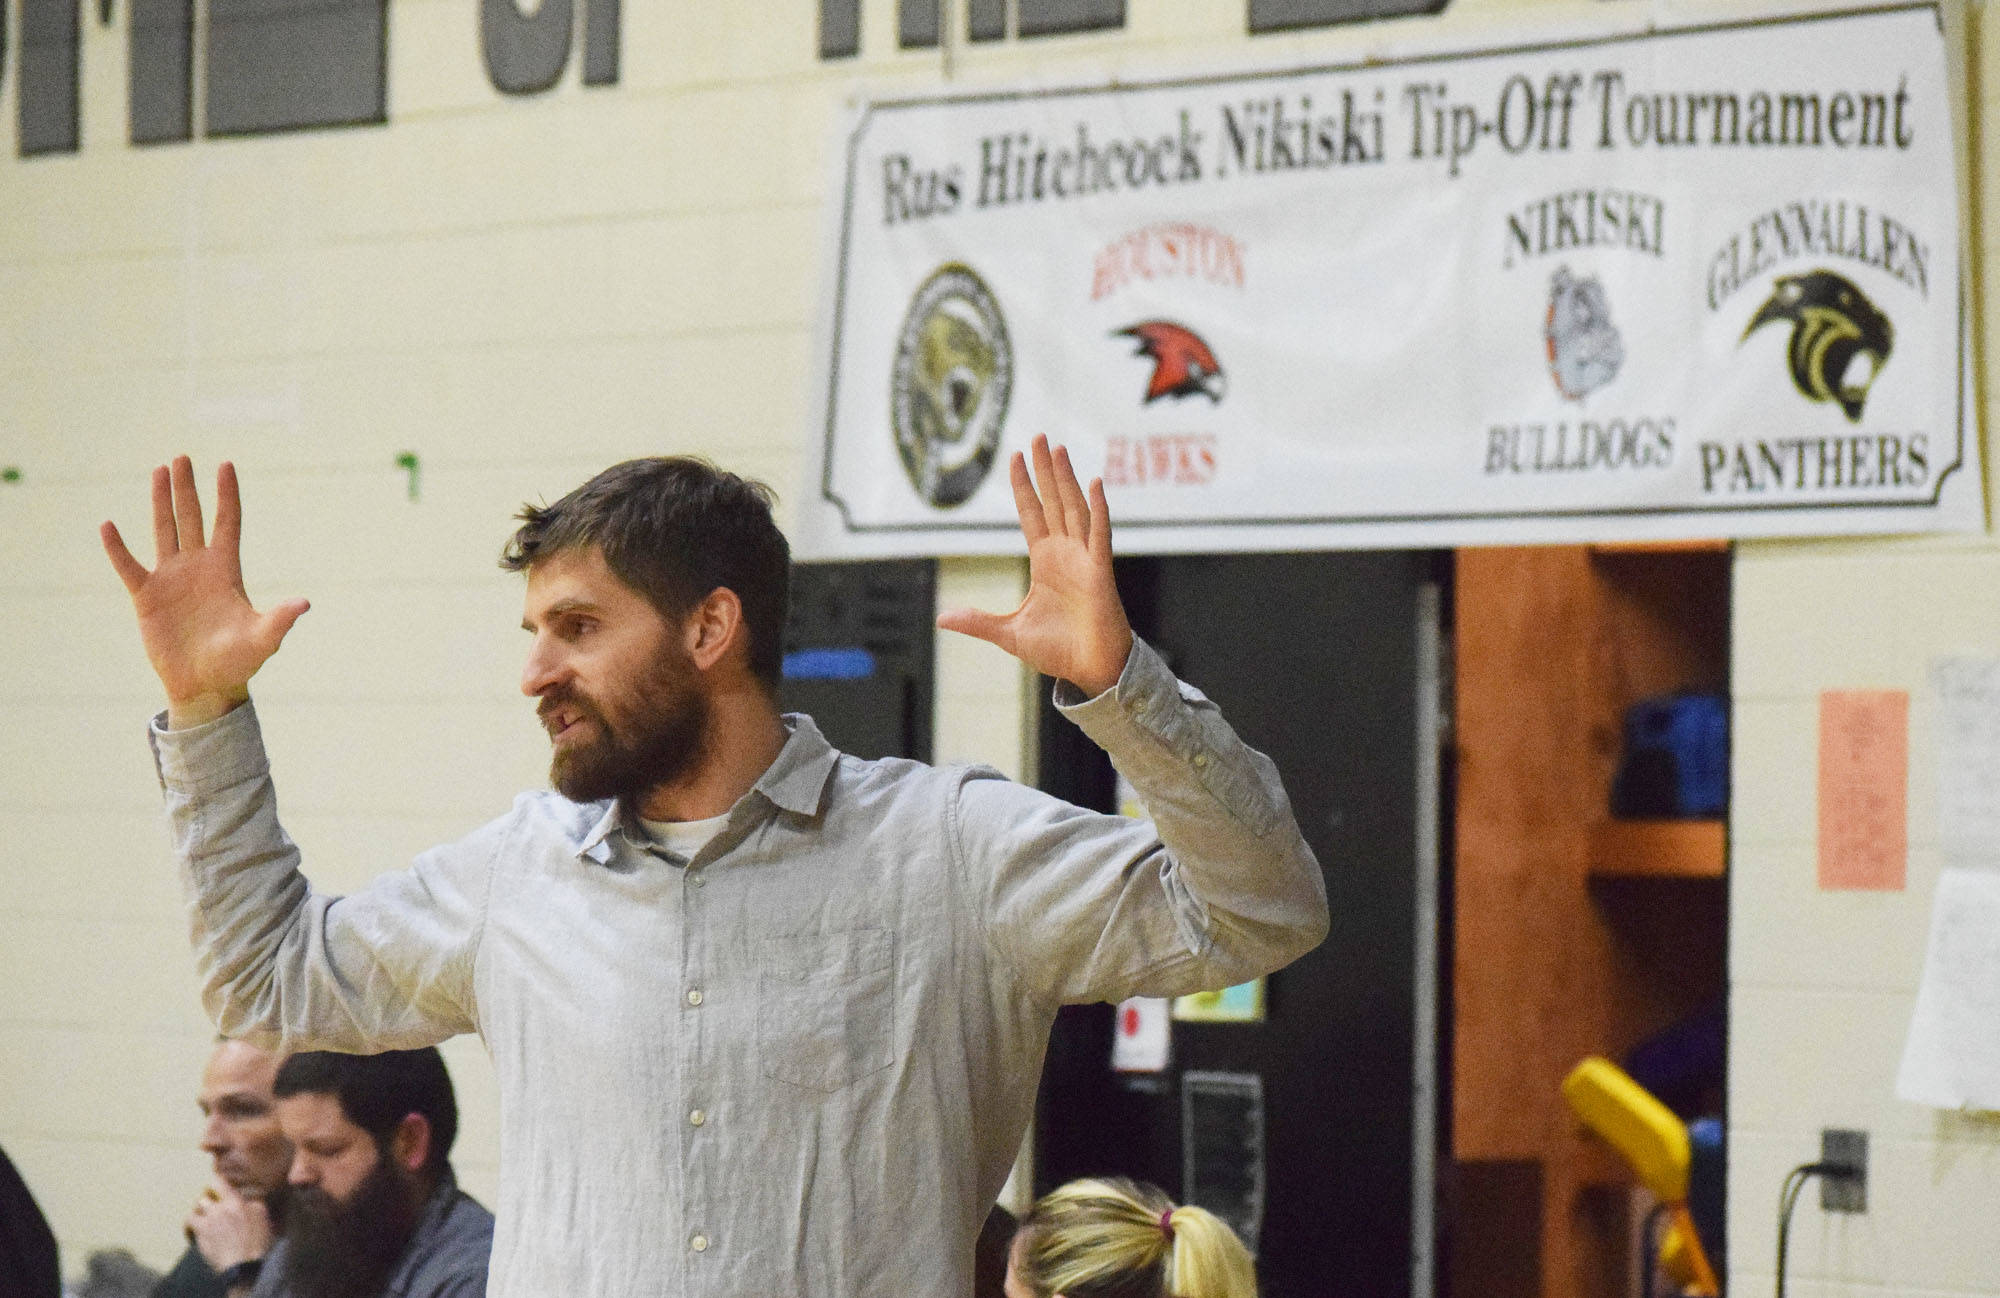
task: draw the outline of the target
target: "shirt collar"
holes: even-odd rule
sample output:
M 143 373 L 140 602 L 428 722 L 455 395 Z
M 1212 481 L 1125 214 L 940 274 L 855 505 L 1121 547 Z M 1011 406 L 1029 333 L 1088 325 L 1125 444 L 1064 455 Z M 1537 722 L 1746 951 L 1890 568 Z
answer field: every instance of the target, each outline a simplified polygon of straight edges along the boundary
M 444 1217 L 450 1210 L 457 1195 L 455 1176 L 448 1163 L 442 1171 L 439 1182 L 428 1198 L 394 1274 L 385 1289 L 386 1295 L 402 1295 L 408 1292 L 416 1271 L 434 1247 L 434 1238 L 441 1230 Z
M 586 856 L 601 866 L 609 862 L 610 849 L 606 841 L 609 834 L 620 827 L 622 822 L 621 810 L 622 802 L 616 798 L 605 804 L 605 809 L 578 845 L 576 851 L 577 856 Z
M 781 718 L 791 733 L 779 754 L 752 788 L 779 809 L 806 816 L 817 816 L 823 807 L 830 775 L 840 754 L 828 743 L 809 716 L 792 712 Z
M 781 717 L 789 733 L 779 754 L 750 790 L 780 810 L 807 816 L 818 816 L 824 802 L 829 776 L 840 754 L 827 742 L 808 715 L 793 713 Z M 576 853 L 602 865 L 610 859 L 609 835 L 628 824 L 622 801 L 613 798 L 577 845 Z

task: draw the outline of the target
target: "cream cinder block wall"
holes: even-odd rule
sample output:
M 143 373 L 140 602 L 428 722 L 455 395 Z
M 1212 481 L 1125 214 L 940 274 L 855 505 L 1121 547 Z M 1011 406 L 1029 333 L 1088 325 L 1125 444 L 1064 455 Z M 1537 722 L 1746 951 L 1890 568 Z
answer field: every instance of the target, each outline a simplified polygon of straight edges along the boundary
M 1861 1129 L 1870 1133 L 1868 1211 L 1858 1216 L 1823 1214 L 1810 1188 L 1793 1214 L 1789 1291 L 1802 1296 L 2000 1293 L 2000 1254 L 1992 1247 L 1991 1212 L 2000 1181 L 2000 1121 L 1939 1112 L 1897 1100 L 1893 1089 L 1923 962 L 1939 862 L 1936 811 L 1937 716 L 1927 674 L 1936 657 L 2000 657 L 2000 548 L 1983 539 L 1958 542 L 1920 541 L 1743 547 L 1735 566 L 1735 752 L 1731 837 L 1730 1260 L 1736 1292 L 1769 1293 L 1774 1275 L 1777 1190 L 1788 1169 L 1817 1158 L 1823 1128 Z M 1908 886 L 1900 892 L 1822 892 L 1816 887 L 1816 778 L 1819 691 L 1847 688 L 1908 690 L 1910 698 Z

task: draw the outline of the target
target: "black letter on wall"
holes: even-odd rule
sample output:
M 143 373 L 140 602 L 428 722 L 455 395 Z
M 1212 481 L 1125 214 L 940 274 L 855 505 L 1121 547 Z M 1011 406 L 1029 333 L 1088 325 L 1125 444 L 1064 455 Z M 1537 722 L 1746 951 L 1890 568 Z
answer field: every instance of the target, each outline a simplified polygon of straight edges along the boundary
M 617 83 L 619 66 L 620 0 L 585 0 L 584 45 L 582 80 L 585 85 L 608 85 Z
M 568 59 L 572 33 L 572 0 L 544 0 L 532 18 L 522 13 L 514 0 L 481 0 L 480 18 L 483 51 L 490 82 L 505 94 L 530 94 L 545 91 L 556 83 Z
M 1124 23 L 1124 0 L 1018 0 L 1017 18 L 1019 35 L 1025 37 L 1122 27 Z
M 80 0 L 21 0 L 22 23 L 18 101 L 18 143 L 20 156 L 77 151 L 79 141 Z
M 1003 39 L 1006 32 L 1006 9 L 1005 0 L 969 0 L 967 13 L 968 33 L 970 40 L 977 42 Z
M 1445 0 L 1248 0 L 1247 27 L 1252 34 L 1367 20 L 1385 17 L 1438 11 L 1444 7 Z
M 819 54 L 822 59 L 855 56 L 859 49 L 859 14 L 860 0 L 819 0 Z
M 386 121 L 386 0 L 210 0 L 207 48 L 205 133 L 209 135 L 256 134 L 284 130 Z
M 516 0 L 480 0 L 481 46 L 491 85 L 509 95 L 542 93 L 556 84 L 568 62 L 573 32 L 573 0 L 544 0 L 532 16 L 523 13 Z M 582 83 L 586 85 L 611 85 L 618 81 L 621 37 L 621 0 L 584 0 Z
M 939 43 L 942 23 L 941 0 L 900 0 L 898 19 L 898 39 L 900 48 L 907 49 L 936 47 Z
M 130 78 L 129 130 L 131 143 L 140 144 L 189 140 L 191 133 L 191 98 L 193 19 L 192 0 L 129 0 Z

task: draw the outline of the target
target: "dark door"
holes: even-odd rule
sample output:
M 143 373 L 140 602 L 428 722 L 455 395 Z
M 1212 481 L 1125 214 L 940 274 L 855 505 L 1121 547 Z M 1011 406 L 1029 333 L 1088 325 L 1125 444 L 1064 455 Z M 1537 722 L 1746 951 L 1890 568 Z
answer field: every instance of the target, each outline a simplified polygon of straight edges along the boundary
M 1202 1148 L 1200 1085 L 1187 1085 L 1188 1072 L 1258 1078 L 1262 1098 L 1262 1196 L 1258 1270 L 1266 1298 L 1395 1297 L 1429 1289 L 1431 1170 L 1436 1146 L 1438 794 L 1435 738 L 1439 632 L 1438 564 L 1424 553 L 1164 557 L 1120 560 L 1119 578 L 1138 631 L 1164 652 L 1177 674 L 1213 698 L 1247 741 L 1277 762 L 1304 833 L 1325 869 L 1333 929 L 1323 946 L 1268 980 L 1262 1024 L 1174 1023 L 1169 1070 L 1153 1075 L 1111 1071 L 1112 1006 L 1066 1008 L 1054 1030 L 1038 1108 L 1036 1192 L 1083 1174 L 1124 1174 L 1155 1182 L 1181 1200 L 1188 1144 Z M 1108 761 L 1044 703 L 1042 784 L 1071 800 L 1108 809 L 1113 795 Z
M 936 564 L 932 559 L 799 563 L 791 569 L 789 613 L 783 637 L 784 659 L 778 700 L 782 710 L 808 713 L 830 743 L 842 751 L 865 758 L 896 756 L 928 761 L 932 751 L 932 709 Z

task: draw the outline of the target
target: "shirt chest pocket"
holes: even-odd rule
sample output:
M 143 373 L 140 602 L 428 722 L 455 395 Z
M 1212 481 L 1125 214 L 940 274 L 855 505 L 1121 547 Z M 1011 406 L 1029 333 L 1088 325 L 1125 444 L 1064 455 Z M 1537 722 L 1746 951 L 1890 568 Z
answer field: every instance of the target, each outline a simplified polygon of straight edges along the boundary
M 810 1090 L 832 1093 L 894 1062 L 895 948 L 893 932 L 877 928 L 776 938 L 764 943 L 758 1032 L 762 1071 L 768 1077 Z

